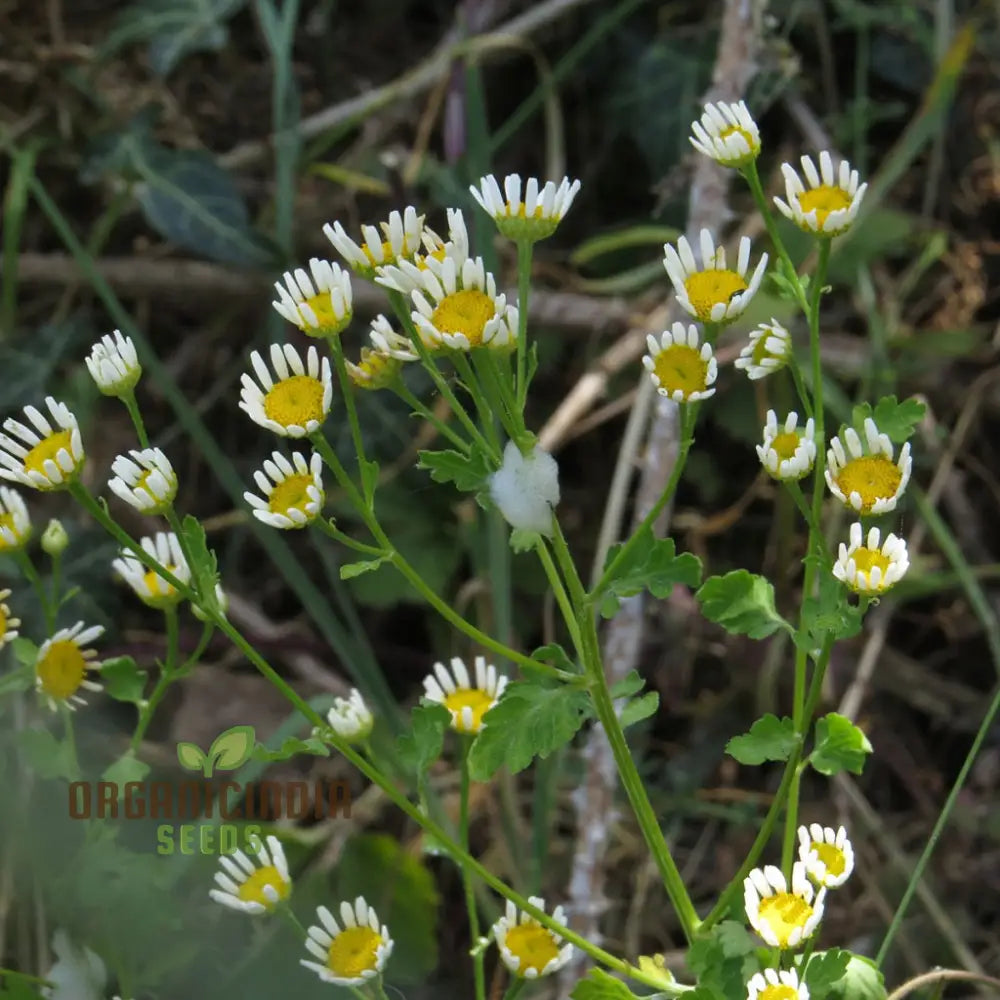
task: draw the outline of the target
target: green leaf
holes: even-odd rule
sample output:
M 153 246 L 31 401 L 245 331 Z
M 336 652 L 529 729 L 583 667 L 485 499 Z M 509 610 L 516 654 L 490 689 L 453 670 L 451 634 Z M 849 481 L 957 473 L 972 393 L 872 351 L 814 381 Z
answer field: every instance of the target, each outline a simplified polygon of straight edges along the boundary
M 228 44 L 229 34 L 225 22 L 245 5 L 246 0 L 139 0 L 130 5 L 118 20 L 100 50 L 102 60 L 125 45 L 144 40 L 149 40 L 149 58 L 152 69 L 159 76 L 167 76 L 185 55 L 201 51 L 220 51 Z
M 578 982 L 570 993 L 570 1000 L 637 1000 L 636 994 L 632 993 L 624 983 L 602 970 L 594 968 L 590 970 L 587 978 Z
M 35 673 L 33 664 L 23 665 L 0 676 L 0 697 L 29 690 L 35 683 Z
M 132 656 L 122 656 L 103 661 L 100 667 L 101 682 L 107 694 L 116 700 L 136 704 L 143 700 L 146 678 L 146 673 L 140 670 Z
M 659 705 L 659 694 L 655 691 L 651 691 L 628 702 L 620 713 L 620 722 L 622 730 L 655 714 Z
M 469 761 L 473 781 L 487 781 L 505 763 L 513 774 L 524 770 L 536 755 L 544 758 L 570 741 L 593 711 L 589 697 L 583 690 L 566 685 L 550 686 L 534 681 L 517 681 L 508 685 L 499 701 L 484 717 L 484 726 L 472 745 Z
M 221 612 L 216 594 L 218 579 L 217 559 L 214 553 L 208 546 L 204 527 L 198 519 L 191 515 L 186 515 L 182 523 L 182 530 L 190 563 L 192 587 L 200 596 L 200 602 L 204 611 L 211 615 Z
M 363 495 L 370 500 L 374 497 L 378 484 L 379 474 L 380 470 L 377 462 L 369 460 L 361 463 L 360 473 L 363 491 Z
M 629 697 L 638 693 L 644 687 L 646 682 L 634 668 L 626 677 L 619 681 L 610 688 L 610 695 L 614 699 Z
M 442 483 L 453 482 L 458 490 L 465 492 L 474 492 L 483 487 L 491 472 L 486 456 L 476 450 L 467 456 L 455 450 L 433 451 L 422 450 L 418 454 L 418 467 L 429 470 L 433 480 Z
M 532 659 L 540 662 L 549 664 L 559 669 L 572 673 L 579 673 L 577 667 L 569 657 L 563 647 L 555 643 L 550 643 L 534 650 L 531 654 Z
M 433 876 L 420 858 L 412 856 L 406 847 L 389 835 L 360 835 L 349 840 L 336 866 L 336 884 L 330 889 L 332 899 L 353 899 L 362 894 L 384 923 L 392 929 L 394 948 L 386 970 L 386 980 L 396 986 L 411 986 L 425 981 L 438 965 L 438 924 L 440 901 Z
M 203 770 L 208 758 L 202 749 L 194 743 L 188 742 L 180 742 L 177 746 L 177 756 L 181 767 L 187 770 L 200 772 Z
M 807 966 L 805 979 L 809 992 L 810 1000 L 824 1000 L 833 986 L 841 980 L 845 974 L 851 957 L 850 952 L 835 948 L 814 953 Z
M 859 606 L 850 604 L 845 587 L 824 566 L 819 573 L 819 591 L 817 596 L 807 598 L 803 603 L 803 629 L 797 632 L 793 638 L 797 647 L 811 654 L 820 647 L 828 636 L 837 641 L 854 637 L 859 634 L 863 626 L 863 615 Z
M 249 725 L 238 725 L 228 729 L 217 736 L 211 745 L 208 754 L 217 769 L 227 771 L 235 770 L 249 759 L 254 748 L 255 734 L 254 726 Z
M 886 994 L 883 975 L 871 959 L 849 952 L 849 959 L 843 976 L 831 986 L 828 996 L 832 1000 L 885 1000 Z
M 39 648 L 35 643 L 23 636 L 20 636 L 13 640 L 11 644 L 15 660 L 20 664 L 24 666 L 29 666 L 33 668 L 37 659 Z
M 869 416 L 873 419 L 879 431 L 886 434 L 894 444 L 900 445 L 909 439 L 924 416 L 926 409 L 925 405 L 914 398 L 905 399 L 901 402 L 893 395 L 881 398 L 873 409 L 870 404 L 866 403 L 855 406 L 852 412 L 852 426 L 858 431 L 864 442 L 864 422 Z
M 688 965 L 698 982 L 698 991 L 702 991 L 703 1000 L 737 1000 L 746 994 L 744 983 L 759 968 L 754 943 L 742 922 L 725 920 L 711 928 L 706 935 L 697 937 L 690 946 L 687 957 Z
M 416 706 L 411 713 L 411 731 L 399 737 L 397 743 L 399 756 L 403 764 L 408 767 L 421 778 L 426 775 L 433 763 L 440 758 L 443 747 L 445 733 L 451 723 L 451 713 L 442 705 L 435 702 Z
M 319 756 L 330 756 L 330 750 L 328 746 L 320 737 L 316 736 L 304 740 L 293 737 L 286 738 L 278 749 L 271 749 L 259 743 L 252 747 L 249 757 L 254 760 L 270 762 L 288 760 L 303 754 Z
M 340 578 L 343 580 L 352 579 L 375 570 L 381 566 L 392 557 L 386 555 L 373 560 L 367 560 L 341 565 L 340 570 Z
M 648 590 L 656 598 L 666 598 L 675 584 L 680 583 L 693 588 L 701 584 L 701 561 L 691 553 L 676 554 L 674 539 L 657 539 L 649 526 L 640 529 L 634 539 L 612 546 L 605 561 L 606 570 L 624 547 L 628 546 L 626 557 L 602 590 L 601 613 L 604 618 L 613 617 L 620 605 L 620 599 Z
M 2 988 L 0 988 L 0 1000 L 43 1000 L 42 994 L 37 991 L 37 980 L 32 976 L 5 970 L 2 974 Z
M 764 638 L 781 629 L 793 633 L 791 626 L 776 610 L 773 586 L 767 579 L 744 570 L 736 570 L 721 576 L 711 577 L 695 594 L 705 616 L 732 634 L 744 634 L 753 639 Z
M 73 745 L 70 741 L 59 741 L 46 729 L 26 729 L 17 733 L 16 739 L 32 770 L 41 778 L 46 780 L 61 778 L 72 780 L 78 778 Z
M 510 534 L 509 543 L 512 550 L 518 554 L 534 550 L 542 536 L 539 532 L 522 529 L 513 529 Z
M 142 782 L 150 772 L 150 766 L 138 759 L 130 750 L 104 770 L 102 780 L 118 784 L 120 795 L 124 785 L 130 782 Z
M 866 735 L 847 718 L 836 713 L 830 713 L 817 721 L 815 733 L 815 747 L 809 759 L 814 769 L 825 775 L 830 776 L 845 770 L 861 775 L 866 757 L 873 749 Z
M 724 958 L 742 958 L 755 950 L 756 946 L 754 940 L 743 924 L 731 920 L 719 922 L 715 935 Z
M 779 720 L 774 714 L 767 714 L 753 723 L 748 733 L 732 738 L 727 744 L 725 752 L 742 764 L 749 765 L 759 765 L 766 761 L 784 761 L 788 759 L 798 742 L 794 729 L 793 719 L 786 717 Z

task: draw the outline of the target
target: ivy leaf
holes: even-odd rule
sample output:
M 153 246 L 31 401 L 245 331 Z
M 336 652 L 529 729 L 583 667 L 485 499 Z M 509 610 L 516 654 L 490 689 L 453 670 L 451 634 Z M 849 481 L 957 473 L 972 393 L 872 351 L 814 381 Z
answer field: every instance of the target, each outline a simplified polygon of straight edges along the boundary
M 846 969 L 842 977 L 831 985 L 828 996 L 832 1000 L 885 1000 L 886 994 L 883 975 L 873 961 L 869 958 L 848 952 L 848 960 Z
M 836 713 L 830 713 L 817 721 L 815 733 L 815 747 L 809 759 L 814 769 L 825 775 L 830 776 L 845 770 L 861 775 L 866 757 L 873 749 L 866 735 L 847 718 Z
M 894 395 L 881 398 L 873 409 L 870 404 L 866 403 L 855 406 L 852 412 L 852 425 L 865 440 L 863 430 L 865 420 L 869 417 L 873 419 L 879 431 L 886 434 L 894 444 L 900 445 L 912 436 L 917 425 L 923 419 L 926 409 L 925 405 L 914 398 L 905 399 L 901 402 Z
M 798 740 L 795 734 L 793 720 L 787 717 L 780 719 L 769 713 L 754 722 L 748 733 L 729 739 L 725 752 L 742 764 L 749 765 L 759 765 L 767 761 L 784 761 L 788 759 L 797 744 Z
M 805 979 L 809 992 L 810 1000 L 822 1000 L 845 975 L 851 956 L 850 952 L 835 948 L 825 951 L 814 953 L 807 966 Z
M 610 618 L 618 611 L 621 599 L 648 590 L 656 598 L 666 598 L 675 584 L 680 583 L 693 588 L 700 584 L 702 568 L 699 558 L 690 553 L 677 554 L 673 538 L 657 539 L 648 526 L 641 529 L 634 539 L 612 546 L 608 553 L 605 565 L 606 570 L 627 544 L 628 550 L 626 557 L 613 576 L 604 586 L 600 608 L 603 617 Z
M 429 470 L 433 480 L 442 483 L 453 482 L 458 490 L 465 492 L 474 492 L 483 487 L 491 472 L 486 456 L 476 450 L 467 456 L 455 450 L 433 451 L 424 450 L 418 453 L 419 458 L 418 467 Z
M 620 722 L 622 730 L 655 714 L 659 706 L 659 694 L 655 691 L 650 691 L 640 697 L 631 700 L 625 705 L 620 714 Z
M 61 778 L 73 781 L 77 776 L 73 747 L 70 741 L 59 741 L 46 729 L 26 729 L 17 733 L 16 739 L 30 766 L 40 778 L 47 780 Z
M 484 717 L 484 727 L 475 739 L 470 751 L 469 763 L 473 781 L 487 781 L 503 764 L 507 765 L 512 774 L 525 769 L 535 756 L 544 758 L 569 742 L 592 713 L 591 701 L 585 691 L 568 685 L 548 686 L 535 681 L 517 681 L 508 685 L 499 701 Z
M 632 993 L 624 983 L 602 970 L 596 969 L 591 969 L 586 979 L 578 981 L 570 994 L 570 1000 L 637 1000 L 636 994 Z
M 736 570 L 721 576 L 712 577 L 698 590 L 695 596 L 708 619 L 721 625 L 728 633 L 746 635 L 753 639 L 762 639 L 781 629 L 793 634 L 793 629 L 776 610 L 773 586 L 767 579 L 744 570 Z
M 142 701 L 145 687 L 146 673 L 140 670 L 132 656 L 122 656 L 103 661 L 100 668 L 101 681 L 107 694 L 116 700 L 136 704 Z
M 371 560 L 367 560 L 341 565 L 340 570 L 340 578 L 343 580 L 351 579 L 373 571 L 377 569 L 391 558 L 387 555 Z
M 445 733 L 451 722 L 451 713 L 442 705 L 435 702 L 416 706 L 411 713 L 411 732 L 401 735 L 397 742 L 399 756 L 403 764 L 409 767 L 421 778 L 426 775 L 433 763 L 440 757 L 443 747 Z

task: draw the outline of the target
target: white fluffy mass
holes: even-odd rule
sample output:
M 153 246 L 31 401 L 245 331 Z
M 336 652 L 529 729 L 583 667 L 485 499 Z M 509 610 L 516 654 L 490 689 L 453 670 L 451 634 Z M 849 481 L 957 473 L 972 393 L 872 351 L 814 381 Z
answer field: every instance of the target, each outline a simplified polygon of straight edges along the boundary
M 549 453 L 536 446 L 525 457 L 514 442 L 510 440 L 505 447 L 501 468 L 490 478 L 490 491 L 492 498 L 509 524 L 516 529 L 536 532 L 549 536 L 552 530 L 552 509 L 559 503 L 558 464 Z

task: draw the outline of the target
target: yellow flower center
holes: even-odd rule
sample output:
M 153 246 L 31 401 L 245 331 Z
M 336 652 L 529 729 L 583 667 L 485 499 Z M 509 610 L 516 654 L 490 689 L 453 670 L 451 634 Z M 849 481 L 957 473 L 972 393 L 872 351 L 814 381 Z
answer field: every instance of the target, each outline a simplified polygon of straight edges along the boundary
M 552 960 L 558 958 L 559 951 L 553 934 L 537 923 L 531 922 L 512 927 L 506 934 L 506 948 L 521 961 L 516 974 L 523 978 L 530 969 L 540 974 Z
M 777 894 L 762 899 L 759 906 L 759 919 L 768 926 L 781 947 L 786 947 L 790 937 L 795 930 L 804 927 L 813 913 L 813 907 L 800 896 L 786 892 Z
M 161 608 L 171 605 L 179 599 L 179 594 L 173 586 L 163 579 L 154 570 L 149 570 L 144 574 L 143 581 L 148 591 L 149 597 L 144 593 L 139 595 L 150 607 Z M 175 576 L 179 568 L 176 564 L 164 564 L 164 568 Z
M 855 491 L 860 495 L 862 504 L 861 513 L 867 513 L 879 499 L 891 498 L 895 496 L 902 480 L 902 474 L 897 466 L 885 456 L 880 454 L 860 457 L 849 460 L 836 477 L 836 483 L 846 498 L 850 498 Z
M 486 691 L 476 688 L 460 689 L 453 693 L 446 696 L 444 704 L 454 715 L 456 730 L 463 732 L 478 733 L 482 727 L 483 716 L 494 704 L 492 696 Z M 465 728 L 462 718 L 464 708 L 470 708 L 472 715 L 472 724 L 469 728 Z
M 35 472 L 47 477 L 44 465 L 50 459 L 58 464 L 56 457 L 63 448 L 72 456 L 72 430 L 62 430 L 53 433 L 43 439 L 29 451 L 23 461 L 24 467 L 27 472 Z
M 294 375 L 275 384 L 267 393 L 264 399 L 263 407 L 267 417 L 284 427 L 298 426 L 305 427 L 311 421 L 323 422 L 324 416 L 323 407 L 324 387 L 319 380 L 307 375 Z
M 728 304 L 734 295 L 746 290 L 748 286 L 744 280 L 737 272 L 726 269 L 709 269 L 696 272 L 686 279 L 685 286 L 689 298 L 698 318 L 704 322 L 710 321 L 713 307 L 719 303 Z
M 306 299 L 305 303 L 314 313 L 317 321 L 315 326 L 310 325 L 304 318 L 299 325 L 300 329 L 307 333 L 314 331 L 323 331 L 340 332 L 344 325 L 344 320 L 336 315 L 333 306 L 331 293 L 327 291 Z
M 86 660 L 76 643 L 70 640 L 61 640 L 51 644 L 44 658 L 36 665 L 36 672 L 44 692 L 53 698 L 64 700 L 76 693 L 85 677 L 87 668 Z
M 777 984 L 770 984 L 758 994 L 758 1000 L 797 1000 L 798 994 L 796 990 L 787 984 L 781 983 Z
M 313 477 L 309 474 L 296 474 L 288 477 L 275 486 L 269 497 L 269 511 L 273 513 L 287 514 L 289 510 L 296 509 L 306 513 L 306 505 L 312 502 L 308 492 L 309 487 L 315 485 Z
M 833 877 L 839 876 L 844 872 L 846 865 L 845 855 L 841 849 L 830 843 L 813 841 L 810 848 L 816 852 L 819 860 L 824 866 L 828 874 Z M 870 549 L 860 549 L 854 555 L 855 560 L 861 552 L 872 553 Z M 883 559 L 884 565 L 882 566 L 883 572 L 888 565 L 888 560 Z M 869 571 L 866 566 L 865 572 Z M 860 562 L 858 568 L 861 569 Z
M 778 355 L 768 348 L 773 338 L 771 333 L 765 331 L 758 339 L 755 343 L 751 358 L 754 364 L 759 365 L 765 360 L 771 358 L 784 358 L 784 350 Z
M 0 515 L 0 528 L 7 528 L 15 538 L 16 542 L 20 540 L 21 536 L 16 526 L 13 513 L 7 512 Z M 0 551 L 14 547 L 7 544 L 0 533 Z
M 706 389 L 708 362 L 702 358 L 698 350 L 685 344 L 674 344 L 657 354 L 654 363 L 654 370 L 661 387 L 672 393 L 679 390 L 687 396 Z
M 362 248 L 372 267 L 383 266 L 395 263 L 396 257 L 389 241 L 384 241 L 381 245 L 383 260 L 377 261 L 373 253 L 366 242 Z
M 378 389 L 390 383 L 398 372 L 400 362 L 388 354 L 367 348 L 362 348 L 360 360 L 357 365 L 348 367 L 348 374 L 353 384 L 359 388 L 368 389 Z
M 719 138 L 724 140 L 734 135 L 740 135 L 746 142 L 748 148 L 752 151 L 756 144 L 754 137 L 745 129 L 739 126 L 730 126 L 719 133 Z
M 825 184 L 808 190 L 798 197 L 799 205 L 804 214 L 808 214 L 815 209 L 817 226 L 822 228 L 831 212 L 849 208 L 852 200 L 850 195 L 842 188 Z
M 8 615 L 3 605 L 0 605 L 0 647 L 2 647 L 3 642 L 8 630 Z
M 485 325 L 496 313 L 495 301 L 483 292 L 475 289 L 464 289 L 446 296 L 433 312 L 431 321 L 436 329 L 444 334 L 462 334 L 472 347 L 481 346 Z
M 781 460 L 792 459 L 800 443 L 800 436 L 794 431 L 786 431 L 778 434 L 771 443 L 772 450 L 775 451 Z
M 327 966 L 336 976 L 344 978 L 356 978 L 377 968 L 377 951 L 382 942 L 382 937 L 368 926 L 358 926 L 344 929 L 333 941 L 328 952 Z
M 270 910 L 274 905 L 265 894 L 264 889 L 268 886 L 272 887 L 281 901 L 290 895 L 290 888 L 274 865 L 266 865 L 256 870 L 239 886 L 238 895 L 242 901 L 257 903 Z

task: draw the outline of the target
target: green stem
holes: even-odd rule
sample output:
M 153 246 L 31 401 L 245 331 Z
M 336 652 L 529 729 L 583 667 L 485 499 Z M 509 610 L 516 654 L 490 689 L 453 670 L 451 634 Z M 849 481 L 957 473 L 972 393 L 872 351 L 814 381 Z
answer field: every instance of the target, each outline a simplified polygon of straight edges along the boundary
M 366 458 L 352 385 L 347 372 L 344 357 L 343 347 L 338 335 L 327 339 L 344 400 L 348 416 L 352 439 L 359 465 L 359 472 L 366 462 Z M 366 503 L 371 504 L 372 497 L 366 495 Z M 360 478 L 365 481 L 363 474 Z
M 295 915 L 287 901 L 283 901 L 277 908 L 282 917 L 291 925 L 304 941 L 308 936 L 307 930 Z
M 159 704 L 176 675 L 179 643 L 179 635 L 177 607 L 169 607 L 164 609 L 167 643 L 166 659 L 161 666 L 159 676 L 151 694 L 140 714 L 139 720 L 130 743 L 130 752 L 134 755 L 137 751 Z
M 471 450 L 470 444 L 454 431 L 415 396 L 405 385 L 400 377 L 389 388 L 418 414 L 426 420 L 445 438 L 457 447 L 463 455 L 468 455 Z
M 62 563 L 61 554 L 58 553 L 51 556 L 50 592 L 51 596 L 50 601 L 53 617 L 53 627 L 57 621 L 60 604 L 61 573 Z
M 822 530 L 819 522 L 814 519 L 813 511 L 807 503 L 799 482 L 792 480 L 784 480 L 784 485 L 793 498 L 808 527 L 811 538 L 822 537 Z M 824 552 L 828 565 L 830 561 L 829 554 Z
M 589 689 L 598 718 L 606 733 L 621 780 L 644 838 L 658 869 L 688 942 L 692 941 L 699 925 L 699 920 L 689 894 L 667 844 L 642 780 L 630 752 L 614 706 L 601 658 L 595 618 L 558 521 L 553 517 L 553 546 L 574 604 L 578 609 L 578 626 L 582 641 L 584 666 L 589 683 Z
M 493 354 L 489 347 L 472 352 L 472 360 L 479 384 L 486 396 L 491 414 L 496 416 L 507 435 L 512 440 L 519 441 L 524 437 L 514 401 L 509 399 L 498 371 Z
M 799 400 L 803 407 L 807 419 L 813 416 L 813 405 L 803 380 L 800 368 L 794 356 L 789 359 L 788 366 L 792 374 L 793 380 Z
M 128 412 L 136 432 L 140 445 L 141 449 L 147 449 L 149 446 L 149 440 L 140 411 L 135 397 L 134 390 L 130 391 L 119 397 L 125 406 Z
M 79 780 L 81 776 L 75 741 L 75 733 L 72 719 L 73 711 L 67 701 L 60 705 L 64 726 L 65 742 L 69 749 L 70 761 L 70 770 L 73 780 Z
M 528 311 L 533 243 L 529 240 L 517 240 L 518 260 L 518 331 L 516 367 L 516 389 L 517 411 L 523 414 L 528 389 L 526 372 Z
M 455 367 L 476 407 L 482 429 L 488 437 L 495 452 L 499 454 L 501 449 L 494 419 L 494 411 L 503 424 L 504 416 L 502 405 L 494 392 L 492 399 L 487 399 L 487 394 L 474 371 L 467 355 L 461 351 L 454 351 L 452 359 Z
M 473 956 L 476 1000 L 485 1000 L 486 993 L 483 949 L 479 949 L 480 930 L 478 913 L 471 873 L 467 868 L 461 867 Z M 470 776 L 468 758 L 472 742 L 470 738 L 462 737 L 461 759 L 459 841 L 464 851 L 469 851 L 469 806 Z
M 578 656 L 582 658 L 583 652 L 583 644 L 573 608 L 566 591 L 545 541 L 540 538 L 535 547 L 558 603 Z
M 527 980 L 519 977 L 515 977 L 503 996 L 502 1000 L 515 1000 L 526 985 Z
M 320 516 L 313 522 L 314 526 L 336 541 L 363 554 L 379 557 L 388 555 L 383 549 L 360 542 L 340 530 L 329 520 Z
M 680 404 L 681 418 L 681 442 L 679 452 L 668 482 L 663 492 L 632 535 L 624 544 L 604 571 L 597 584 L 586 596 L 587 603 L 592 605 L 604 590 L 622 564 L 629 558 L 637 545 L 641 543 L 641 536 L 645 529 L 650 528 L 671 500 L 682 475 L 687 457 L 694 440 L 693 431 L 698 407 L 687 404 Z
M 310 436 L 313 445 L 330 468 L 376 540 L 382 547 L 381 552 L 439 614 L 451 624 L 485 648 L 527 669 L 573 683 L 580 683 L 579 676 L 567 673 L 535 660 L 494 639 L 463 618 L 430 588 L 420 575 L 394 547 L 375 516 L 365 508 L 364 502 L 330 445 L 320 431 Z
M 22 573 L 34 590 L 38 599 L 45 621 L 46 629 L 50 637 L 54 633 L 57 615 L 57 606 L 50 603 L 48 592 L 31 558 L 23 547 L 13 550 L 14 557 Z

